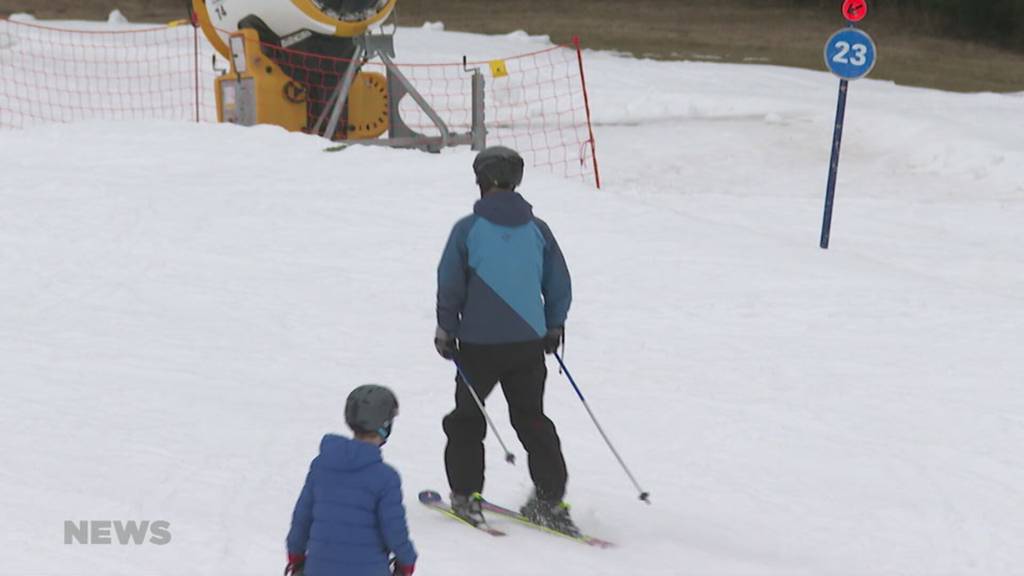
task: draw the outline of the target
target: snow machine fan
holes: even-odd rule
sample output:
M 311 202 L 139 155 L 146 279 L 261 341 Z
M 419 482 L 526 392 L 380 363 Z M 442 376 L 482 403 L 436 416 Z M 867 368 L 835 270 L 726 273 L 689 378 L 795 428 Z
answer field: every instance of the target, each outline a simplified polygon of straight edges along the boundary
M 304 41 L 316 35 L 337 38 L 352 38 L 364 34 L 370 27 L 383 21 L 393 12 L 397 0 L 192 0 L 192 9 L 207 38 L 226 59 L 231 56 L 228 39 L 231 34 L 244 29 L 253 29 L 257 31 L 262 41 L 287 47 L 300 45 Z
M 461 144 L 483 147 L 483 78 L 474 73 L 474 113 L 479 106 L 481 125 L 464 135 L 451 134 L 443 121 L 392 62 L 394 54 L 393 36 L 379 29 L 393 13 L 397 0 L 190 0 L 194 20 L 219 54 L 229 61 L 230 71 L 215 81 L 219 121 L 244 125 L 275 124 L 293 131 L 303 131 L 338 140 L 434 149 Z M 439 137 L 420 135 L 405 124 L 398 113 L 400 100 L 409 95 L 437 127 Z M 364 63 L 375 58 L 381 59 L 388 74 L 362 70 Z M 387 131 L 388 139 L 377 139 Z

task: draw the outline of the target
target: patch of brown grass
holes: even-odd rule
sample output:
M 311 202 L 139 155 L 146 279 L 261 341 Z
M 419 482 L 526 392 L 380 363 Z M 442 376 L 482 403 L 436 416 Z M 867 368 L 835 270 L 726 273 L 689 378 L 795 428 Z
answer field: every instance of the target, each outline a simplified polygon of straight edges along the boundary
M 555 42 L 567 43 L 578 34 L 586 47 L 616 50 L 644 57 L 663 59 L 703 59 L 730 62 L 751 62 L 824 69 L 822 50 L 828 35 L 845 24 L 839 14 L 839 0 L 831 7 L 795 8 L 778 0 L 519 0 L 514 2 L 489 0 L 398 0 L 399 24 L 416 26 L 428 21 L 443 21 L 448 29 L 502 34 L 521 29 L 534 34 L 549 34 Z M 879 61 L 871 77 L 892 80 L 902 84 L 962 91 L 1024 92 L 1024 54 L 942 37 L 911 26 L 894 11 L 878 9 L 862 25 L 874 37 L 879 48 Z M 132 21 L 165 21 L 180 18 L 186 13 L 183 0 L 0 0 L 0 14 L 18 11 L 34 12 L 38 17 L 104 19 L 115 5 Z

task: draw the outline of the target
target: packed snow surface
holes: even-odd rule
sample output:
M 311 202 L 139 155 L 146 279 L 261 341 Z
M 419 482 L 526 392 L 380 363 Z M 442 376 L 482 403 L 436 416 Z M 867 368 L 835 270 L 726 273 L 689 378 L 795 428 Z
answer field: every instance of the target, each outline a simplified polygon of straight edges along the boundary
M 5 574 L 248 575 L 280 573 L 291 510 L 323 432 L 343 432 L 343 399 L 355 385 L 377 381 L 396 390 L 402 409 L 384 456 L 402 472 L 410 527 L 421 556 L 416 575 L 1012 574 L 1024 567 L 1024 149 L 1022 95 L 952 94 L 865 80 L 851 85 L 831 250 L 817 248 L 838 81 L 826 73 L 765 66 L 646 61 L 590 51 L 586 54 L 604 190 L 529 170 L 521 191 L 557 234 L 575 280 L 565 359 L 602 424 L 653 500 L 646 507 L 602 441 L 566 379 L 550 364 L 546 405 L 560 432 L 571 476 L 568 499 L 583 530 L 617 542 L 615 549 L 597 550 L 509 524 L 504 540 L 471 531 L 415 503 L 419 489 L 446 491 L 441 418 L 453 405 L 453 368 L 433 351 L 435 268 L 452 222 L 470 211 L 475 196 L 468 149 L 431 154 L 359 147 L 328 155 L 323 140 L 274 128 L 144 122 L 74 124 L 0 133 L 0 503 Z M 521 33 L 495 37 L 447 32 L 436 26 L 399 30 L 398 50 L 405 60 L 487 59 L 528 51 L 548 41 Z M 173 538 L 168 545 L 65 545 L 66 520 L 166 520 Z M 496 393 L 488 405 L 521 464 L 509 467 L 489 437 L 487 497 L 512 506 L 531 490 L 523 455 Z

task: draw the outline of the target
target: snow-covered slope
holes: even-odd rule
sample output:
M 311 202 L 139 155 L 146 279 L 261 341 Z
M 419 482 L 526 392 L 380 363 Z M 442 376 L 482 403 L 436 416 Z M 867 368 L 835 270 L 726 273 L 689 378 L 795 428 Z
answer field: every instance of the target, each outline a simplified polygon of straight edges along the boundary
M 594 550 L 513 526 L 503 541 L 474 533 L 414 503 L 419 488 L 445 489 L 440 419 L 452 405 L 453 371 L 432 349 L 435 266 L 450 226 L 476 199 L 467 149 L 432 154 L 357 148 L 325 155 L 324 141 L 271 128 L 158 123 L 82 124 L 0 133 L 0 499 L 5 574 L 267 574 L 281 570 L 290 511 L 321 433 L 344 430 L 341 407 L 350 388 L 368 381 L 393 386 L 403 407 L 385 457 L 400 469 L 422 576 L 486 574 L 1012 574 L 1024 565 L 1024 248 L 1024 149 L 1017 129 L 1024 121 L 1022 96 L 955 95 L 863 80 L 852 86 L 831 251 L 817 247 L 837 83 L 828 74 L 759 66 L 651 62 L 591 52 L 588 62 L 605 190 L 531 171 L 521 190 L 558 235 L 574 276 L 576 298 L 568 326 L 567 360 L 595 411 L 653 499 L 642 506 L 563 377 L 551 370 L 546 404 L 562 435 L 571 476 L 569 497 L 580 525 L 621 545 L 613 550 Z M 458 34 L 429 29 L 401 31 L 399 52 L 431 59 L 496 57 L 544 38 Z M 167 546 L 64 545 L 64 520 L 167 520 L 173 540 Z M 525 466 L 509 467 L 489 439 L 487 496 L 514 505 L 530 490 Z M 504 437 L 514 441 L 499 393 L 489 403 Z

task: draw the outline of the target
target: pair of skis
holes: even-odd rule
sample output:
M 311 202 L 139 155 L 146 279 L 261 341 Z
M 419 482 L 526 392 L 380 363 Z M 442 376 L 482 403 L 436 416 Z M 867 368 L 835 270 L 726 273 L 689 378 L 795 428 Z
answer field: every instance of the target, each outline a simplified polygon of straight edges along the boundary
M 511 519 L 535 529 L 595 547 L 606 548 L 613 547 L 612 543 L 592 536 L 567 534 L 533 522 L 518 512 L 495 504 L 485 500 L 481 500 L 481 507 L 483 511 L 506 518 Z M 486 524 L 475 525 L 452 512 L 450 505 L 437 491 L 426 490 L 419 493 L 419 501 L 426 506 L 466 525 L 494 536 L 506 536 L 505 532 L 492 528 Z

